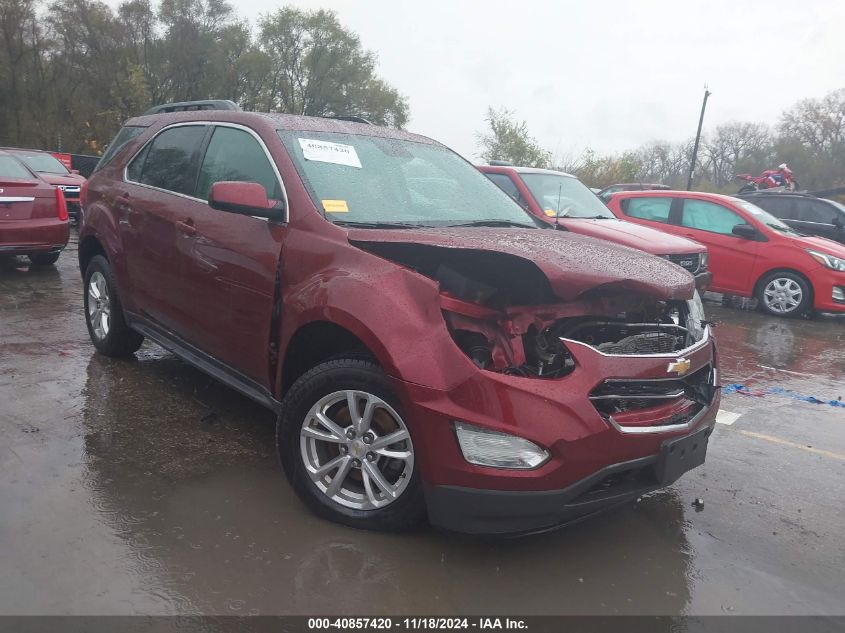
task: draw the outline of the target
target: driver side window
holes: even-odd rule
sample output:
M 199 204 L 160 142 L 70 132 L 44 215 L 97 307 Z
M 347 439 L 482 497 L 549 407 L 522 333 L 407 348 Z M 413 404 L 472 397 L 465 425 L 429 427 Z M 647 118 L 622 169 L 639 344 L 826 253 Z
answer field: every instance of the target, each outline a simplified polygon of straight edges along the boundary
M 200 169 L 196 197 L 207 201 L 213 183 L 224 181 L 235 181 L 252 182 L 260 184 L 265 188 L 268 198 L 272 200 L 282 200 L 281 187 L 274 170 L 261 144 L 249 133 L 240 129 L 218 126 L 214 131 Z
M 720 205 L 703 200 L 685 199 L 681 219 L 681 225 L 689 228 L 727 235 L 731 235 L 735 226 L 748 223 L 742 217 L 730 210 Z

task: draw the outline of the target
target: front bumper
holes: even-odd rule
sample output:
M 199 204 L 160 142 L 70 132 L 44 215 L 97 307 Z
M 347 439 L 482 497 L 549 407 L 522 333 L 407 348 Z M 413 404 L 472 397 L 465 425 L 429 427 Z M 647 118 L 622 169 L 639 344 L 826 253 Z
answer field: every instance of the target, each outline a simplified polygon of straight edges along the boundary
M 813 288 L 814 302 L 813 309 L 823 312 L 845 312 L 845 301 L 840 301 L 834 297 L 841 293 L 834 293 L 834 288 L 841 288 L 845 293 L 845 272 L 834 271 L 824 267 L 821 267 L 813 271 L 810 278 Z
M 432 486 L 425 489 L 429 520 L 433 525 L 456 532 L 505 536 L 516 536 L 549 531 L 586 519 L 596 514 L 630 502 L 644 494 L 672 484 L 684 473 L 702 464 L 705 458 L 708 440 L 713 428 L 711 424 L 689 436 L 663 442 L 660 454 L 609 465 L 561 490 L 545 491 L 510 491 L 484 490 L 453 486 Z
M 695 275 L 695 284 L 698 291 L 701 292 L 708 290 L 712 283 L 712 279 L 713 277 L 711 272 L 705 271 L 706 272 L 701 272 Z
M 683 352 L 690 363 L 686 376 L 709 371 L 710 398 L 692 417 L 679 424 L 659 407 L 643 410 L 643 416 L 618 416 L 625 428 L 601 414 L 589 395 L 607 381 L 667 381 L 667 366 L 678 358 L 662 356 L 613 356 L 600 353 L 586 345 L 566 343 L 576 360 L 576 369 L 564 378 L 549 380 L 523 378 L 479 370 L 469 379 L 446 392 L 394 379 L 394 386 L 401 399 L 414 440 L 417 461 L 425 488 L 430 522 L 435 526 L 467 533 L 516 534 L 547 530 L 584 517 L 670 483 L 686 470 L 674 468 L 670 477 L 662 453 L 668 442 L 692 437 L 712 429 L 721 399 L 717 383 L 715 343 L 709 337 L 705 344 Z M 523 437 L 548 450 L 550 458 L 534 470 L 512 470 L 478 466 L 465 461 L 455 436 L 454 421 Z M 591 489 L 598 484 L 606 494 Z

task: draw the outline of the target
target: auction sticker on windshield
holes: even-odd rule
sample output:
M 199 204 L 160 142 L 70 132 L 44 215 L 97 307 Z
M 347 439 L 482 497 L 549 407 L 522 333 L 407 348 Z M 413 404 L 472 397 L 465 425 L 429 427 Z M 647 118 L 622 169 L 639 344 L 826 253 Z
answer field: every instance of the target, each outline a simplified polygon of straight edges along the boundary
M 350 167 L 361 168 L 362 166 L 354 146 L 318 140 L 299 138 L 298 140 L 303 152 L 303 156 L 307 160 L 350 166 Z
M 344 213 L 349 212 L 348 205 L 345 200 L 322 200 L 322 202 L 325 212 L 332 213 Z

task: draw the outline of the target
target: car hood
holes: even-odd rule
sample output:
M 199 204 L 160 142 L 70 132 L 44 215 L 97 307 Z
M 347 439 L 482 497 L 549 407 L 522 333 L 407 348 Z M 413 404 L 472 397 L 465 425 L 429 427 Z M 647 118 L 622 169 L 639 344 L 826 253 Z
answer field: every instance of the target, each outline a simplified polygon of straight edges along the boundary
M 56 185 L 73 186 L 73 185 L 80 186 L 85 182 L 85 178 L 80 175 L 73 174 L 65 175 L 40 172 L 39 174 L 41 178 L 50 184 L 56 186 Z
M 568 230 L 580 234 L 607 240 L 658 255 L 683 254 L 693 254 L 703 252 L 707 249 L 698 243 L 691 240 L 648 227 L 616 219 L 599 219 L 593 220 L 587 219 L 568 218 L 559 220 Z
M 604 241 L 562 231 L 535 229 L 464 227 L 453 227 L 440 229 L 348 229 L 349 243 L 363 247 L 369 244 L 403 244 L 438 248 L 501 253 L 530 261 L 546 276 L 555 295 L 565 301 L 574 300 L 587 291 L 599 286 L 610 285 L 635 292 L 640 292 L 658 299 L 691 299 L 694 291 L 694 277 L 675 264 L 640 251 L 608 243 Z
M 840 258 L 845 259 L 845 245 L 840 243 L 823 237 L 813 236 L 796 236 L 791 238 L 796 243 L 803 247 L 825 252 Z

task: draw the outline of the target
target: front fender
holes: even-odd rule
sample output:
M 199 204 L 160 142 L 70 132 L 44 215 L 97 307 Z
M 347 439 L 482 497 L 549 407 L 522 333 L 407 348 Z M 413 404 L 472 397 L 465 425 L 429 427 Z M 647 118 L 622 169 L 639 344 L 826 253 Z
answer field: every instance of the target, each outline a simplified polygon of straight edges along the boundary
M 368 347 L 388 375 L 404 381 L 439 389 L 447 389 L 468 379 L 475 368 L 452 340 L 441 312 L 439 301 L 439 287 L 435 282 L 415 272 L 373 258 L 373 269 L 366 272 L 339 270 L 324 272 L 289 290 L 285 298 L 282 349 L 286 349 L 291 337 L 301 327 L 314 321 L 327 321 L 349 330 Z

